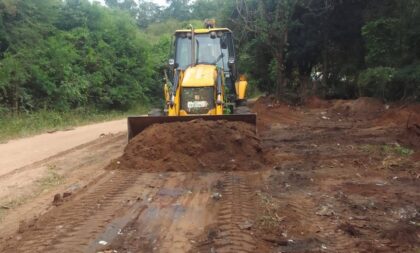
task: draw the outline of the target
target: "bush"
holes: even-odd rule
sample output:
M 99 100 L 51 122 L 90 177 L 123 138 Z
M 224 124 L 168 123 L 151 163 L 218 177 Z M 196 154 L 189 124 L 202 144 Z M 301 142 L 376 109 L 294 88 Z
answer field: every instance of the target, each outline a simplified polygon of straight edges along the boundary
M 0 12 L 0 25 L 4 26 L 7 37 L 3 36 L 11 46 L 7 50 L 7 54 L 0 54 L 0 105 L 18 111 L 33 111 L 45 109 L 65 111 L 81 107 L 94 107 L 102 109 L 127 109 L 137 104 L 147 104 L 155 84 L 155 67 L 151 59 L 151 46 L 145 38 L 144 34 L 139 30 L 135 19 L 123 11 L 111 9 L 90 3 L 86 0 L 75 1 L 37 0 L 32 5 L 25 0 L 17 0 L 15 4 L 16 15 L 11 17 L 6 13 Z
M 396 71 L 394 68 L 388 67 L 376 67 L 374 68 L 370 68 L 362 72 L 359 77 L 359 84 L 362 91 L 363 96 L 372 96 L 379 97 L 383 99 L 392 99 L 394 94 L 390 94 L 392 84 L 396 84 L 393 81 Z

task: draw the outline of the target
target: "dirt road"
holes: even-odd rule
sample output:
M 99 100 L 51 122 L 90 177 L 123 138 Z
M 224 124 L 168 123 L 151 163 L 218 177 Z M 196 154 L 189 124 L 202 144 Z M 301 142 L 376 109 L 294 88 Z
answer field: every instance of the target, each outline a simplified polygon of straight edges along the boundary
M 80 149 L 73 151 L 50 162 L 60 174 L 59 180 L 66 181 L 47 188 L 47 192 L 32 198 L 15 209 L 17 214 L 31 206 L 17 230 L 5 233 L 3 229 L 19 222 L 23 218 L 9 211 L 0 225 L 0 252 L 219 252 L 418 252 L 420 248 L 420 174 L 419 149 L 416 144 L 418 122 L 409 122 L 394 115 L 412 115 L 418 108 L 387 110 L 384 106 L 373 101 L 310 101 L 303 107 L 276 104 L 268 99 L 261 99 L 252 107 L 259 115 L 259 138 L 239 126 L 231 125 L 224 130 L 222 121 L 218 133 L 212 132 L 215 126 L 211 125 L 199 135 L 186 139 L 182 126 L 152 129 L 136 143 L 131 143 L 124 156 L 119 158 L 125 145 L 123 134 L 106 136 Z M 54 194 L 67 192 L 75 182 L 83 185 L 63 196 Z M 210 152 L 206 145 L 214 141 L 218 147 Z M 122 158 L 137 161 L 141 166 L 124 162 Z M 247 154 L 238 156 L 228 151 L 233 149 Z M 217 166 L 211 167 L 208 162 L 219 158 Z M 175 139 L 184 148 L 175 148 L 172 143 Z M 220 146 L 216 137 L 226 133 Z M 45 208 L 43 212 L 35 212 L 33 206 Z M 160 146 L 149 142 L 154 139 L 159 140 Z M 261 147 L 255 146 L 255 140 L 261 141 Z M 135 152 L 143 158 L 135 160 Z M 178 140 L 167 136 L 182 136 Z M 102 169 L 111 160 L 110 167 Z
M 0 176 L 4 175 L 24 166 L 40 161 L 83 144 L 88 143 L 98 138 L 102 134 L 116 133 L 126 131 L 127 125 L 126 120 L 117 120 L 119 121 L 114 121 L 90 125 L 80 127 L 66 131 L 59 131 L 52 133 L 48 133 L 22 139 L 12 140 L 4 144 L 0 144 Z
M 113 159 L 121 155 L 123 148 L 126 143 L 126 120 L 115 121 L 85 126 L 70 130 L 44 134 L 28 138 L 13 140 L 5 144 L 0 144 L 0 238 L 9 235 L 17 231 L 21 222 L 33 219 L 51 208 L 51 198 L 58 192 L 73 192 L 82 188 L 104 172 L 103 168 Z

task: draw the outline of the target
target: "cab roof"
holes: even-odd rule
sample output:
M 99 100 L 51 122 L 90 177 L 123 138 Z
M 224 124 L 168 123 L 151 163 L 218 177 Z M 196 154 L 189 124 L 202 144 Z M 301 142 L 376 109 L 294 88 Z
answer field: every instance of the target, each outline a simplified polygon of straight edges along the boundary
M 220 32 L 218 31 L 227 32 L 232 32 L 230 29 L 226 28 L 209 28 L 211 29 L 204 28 L 200 28 L 198 29 L 194 29 L 194 33 L 199 34 L 204 34 L 212 32 Z M 176 29 L 175 34 L 182 33 L 187 33 L 192 31 L 189 29 L 184 29 L 182 30 L 177 30 Z

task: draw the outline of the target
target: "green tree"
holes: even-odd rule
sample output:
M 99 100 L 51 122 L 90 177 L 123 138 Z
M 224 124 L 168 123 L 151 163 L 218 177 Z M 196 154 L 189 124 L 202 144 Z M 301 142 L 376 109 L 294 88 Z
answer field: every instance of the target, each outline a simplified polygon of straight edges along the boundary
M 0 0 L 2 27 L 1 31 L 2 52 L 0 59 L 0 105 L 16 112 L 42 109 L 65 110 L 90 107 L 102 109 L 126 109 L 136 104 L 148 103 L 156 72 L 151 59 L 151 47 L 138 27 L 137 22 L 127 10 L 106 8 L 85 0 L 68 0 L 64 2 L 57 0 L 20 0 L 16 1 Z
M 161 22 L 163 18 L 163 13 L 162 8 L 158 5 L 152 2 L 141 0 L 139 2 L 137 16 L 137 21 L 140 27 L 142 28 L 146 28 L 151 24 L 159 22 Z
M 168 7 L 164 10 L 163 14 L 167 20 L 168 19 L 171 18 L 183 21 L 188 20 L 191 18 L 191 1 L 189 0 L 166 0 Z
M 237 1 L 235 13 L 232 20 L 238 26 L 243 27 L 245 31 L 252 34 L 265 44 L 265 45 L 270 52 L 273 58 L 270 64 L 272 71 L 275 75 L 274 79 L 276 92 L 277 95 L 284 93 L 285 75 L 285 55 L 288 45 L 288 35 L 289 29 L 292 24 L 292 18 L 295 7 L 298 3 L 298 0 L 280 0 L 282 1 L 266 0 L 257 1 L 251 0 L 242 0 Z
M 420 32 L 418 28 L 420 24 L 420 2 L 411 0 L 394 1 L 388 0 L 382 4 L 382 8 L 373 14 L 368 16 L 369 19 L 362 29 L 362 33 L 366 43 L 366 54 L 365 56 L 368 67 L 365 71 L 361 72 L 360 85 L 364 95 L 369 95 L 373 94 L 386 100 L 395 99 L 405 99 L 409 97 L 416 98 L 420 98 L 420 50 L 418 46 L 420 42 Z M 374 5 L 369 6 L 368 13 L 375 9 Z M 373 79 L 379 80 L 376 82 L 366 82 Z

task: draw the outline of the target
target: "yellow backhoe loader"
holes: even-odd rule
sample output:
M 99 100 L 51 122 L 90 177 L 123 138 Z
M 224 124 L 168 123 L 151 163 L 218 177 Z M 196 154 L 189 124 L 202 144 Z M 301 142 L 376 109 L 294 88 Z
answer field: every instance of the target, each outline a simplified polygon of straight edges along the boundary
M 169 71 L 165 73 L 164 95 L 165 99 L 165 108 L 161 110 L 154 110 L 147 116 L 128 117 L 128 139 L 132 138 L 151 125 L 159 123 L 166 123 L 182 121 L 189 121 L 194 119 L 240 121 L 256 125 L 256 115 L 249 112 L 246 106 L 246 91 L 248 83 L 244 76 L 238 74 L 232 35 L 232 31 L 227 28 L 215 28 L 215 20 L 206 20 L 204 29 L 194 29 L 191 24 L 189 29 L 176 31 L 174 35 L 173 47 L 169 61 Z

